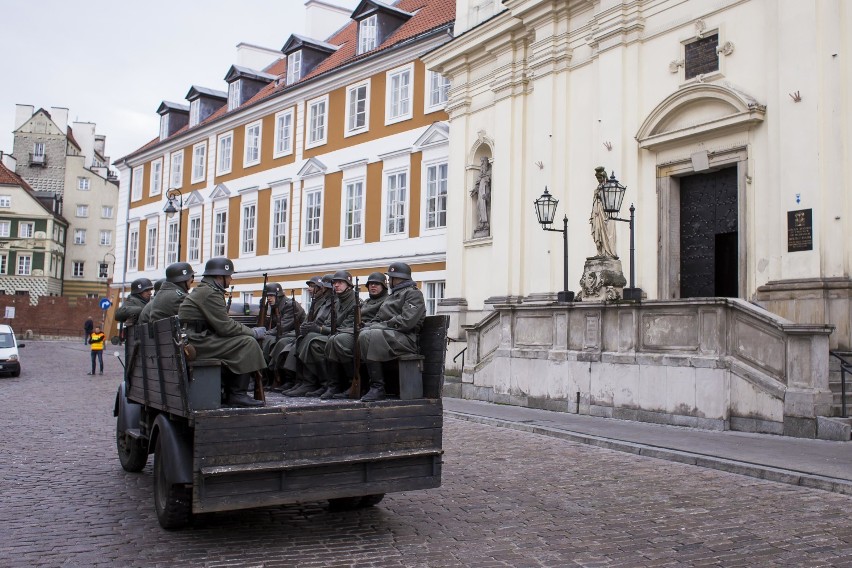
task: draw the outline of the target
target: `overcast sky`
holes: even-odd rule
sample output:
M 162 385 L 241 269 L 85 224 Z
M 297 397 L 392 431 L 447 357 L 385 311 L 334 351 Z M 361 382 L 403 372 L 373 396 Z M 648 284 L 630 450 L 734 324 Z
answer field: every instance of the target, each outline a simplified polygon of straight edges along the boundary
M 0 0 L 0 66 L 3 78 L 0 87 L 0 151 L 12 152 L 15 104 L 29 104 L 37 108 L 62 107 L 69 108 L 69 121 L 96 122 L 98 133 L 106 136 L 106 152 L 113 162 L 158 136 L 159 120 L 156 110 L 163 99 L 186 104 L 185 96 L 192 84 L 227 91 L 224 77 L 230 65 L 236 63 L 236 44 L 243 42 L 279 50 L 291 33 L 305 32 L 304 0 L 39 0 Z M 354 8 L 357 0 L 333 0 L 336 4 Z

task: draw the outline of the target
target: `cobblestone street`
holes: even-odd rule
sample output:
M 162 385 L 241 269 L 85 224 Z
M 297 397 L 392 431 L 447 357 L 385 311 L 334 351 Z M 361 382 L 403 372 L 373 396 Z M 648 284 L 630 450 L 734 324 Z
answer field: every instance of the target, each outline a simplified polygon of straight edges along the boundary
M 756 479 L 452 419 L 445 420 L 443 486 L 433 490 L 389 495 L 376 508 L 332 513 L 324 503 L 213 514 L 197 518 L 191 528 L 173 533 L 162 530 L 156 521 L 152 497 L 152 458 L 141 474 L 124 473 L 116 457 L 112 408 L 122 369 L 109 346 L 104 376 L 87 376 L 89 353 L 81 338 L 80 342 L 25 342 L 21 378 L 0 378 L 0 566 L 151 566 L 258 567 L 287 566 L 808 566 L 852 566 L 852 497 Z

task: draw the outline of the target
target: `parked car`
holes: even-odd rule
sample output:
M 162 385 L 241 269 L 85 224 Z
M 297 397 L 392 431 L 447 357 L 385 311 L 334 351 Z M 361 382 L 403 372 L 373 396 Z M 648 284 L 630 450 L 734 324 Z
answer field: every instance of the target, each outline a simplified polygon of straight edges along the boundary
M 10 374 L 14 377 L 19 377 L 21 370 L 21 366 L 18 349 L 25 347 L 25 344 L 19 344 L 16 340 L 13 329 L 8 325 L 0 325 L 0 374 Z

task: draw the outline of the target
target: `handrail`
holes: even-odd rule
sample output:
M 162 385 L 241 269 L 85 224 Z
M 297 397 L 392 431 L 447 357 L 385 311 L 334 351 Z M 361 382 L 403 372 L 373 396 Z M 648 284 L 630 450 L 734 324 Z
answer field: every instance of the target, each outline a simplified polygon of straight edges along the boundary
M 462 362 L 461 365 L 462 371 L 463 373 L 465 359 L 464 355 L 468 348 L 466 347 L 460 351 L 453 359 L 454 364 L 459 356 L 463 357 L 462 358 Z
M 851 363 L 838 353 L 830 350 L 829 352 L 830 356 L 837 358 L 840 362 L 841 380 L 841 418 L 847 418 L 848 416 L 846 402 L 846 372 L 852 374 L 852 363 Z

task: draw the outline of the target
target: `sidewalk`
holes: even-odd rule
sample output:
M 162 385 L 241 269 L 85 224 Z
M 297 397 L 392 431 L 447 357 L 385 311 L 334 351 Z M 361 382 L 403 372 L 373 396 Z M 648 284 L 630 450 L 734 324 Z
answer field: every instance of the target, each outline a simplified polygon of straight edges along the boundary
M 685 463 L 768 480 L 852 495 L 852 442 L 840 442 L 728 431 L 714 431 L 595 417 L 444 397 L 443 401 L 445 413 L 449 417 L 540 434 L 614 450 Z

